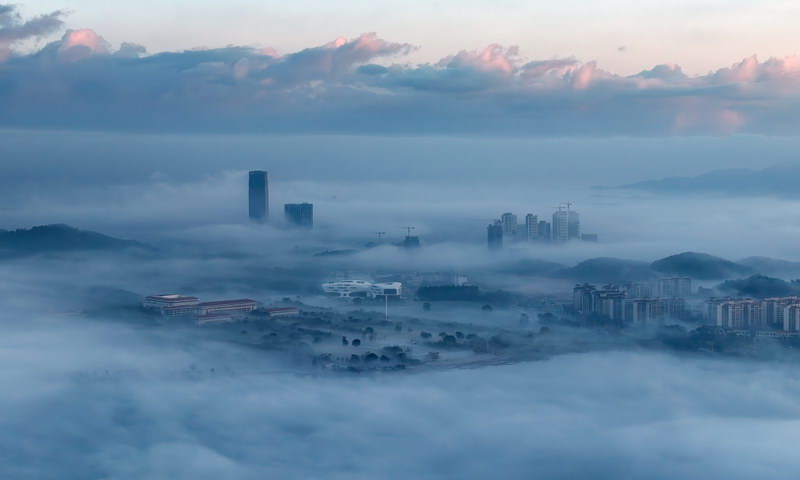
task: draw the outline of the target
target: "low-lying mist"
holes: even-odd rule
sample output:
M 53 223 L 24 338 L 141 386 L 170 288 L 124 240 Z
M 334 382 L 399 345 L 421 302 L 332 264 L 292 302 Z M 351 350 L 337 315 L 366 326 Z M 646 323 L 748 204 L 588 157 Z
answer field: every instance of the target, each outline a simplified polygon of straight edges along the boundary
M 307 373 L 264 352 L 205 339 L 186 331 L 165 332 L 63 317 L 13 319 L 21 312 L 5 312 L 0 351 L 0 385 L 5 393 L 0 400 L 0 474 L 5 478 L 176 478 L 335 478 L 432 478 L 481 479 L 502 472 L 503 478 L 735 478 L 793 478 L 793 441 L 800 413 L 795 399 L 800 392 L 800 377 L 790 364 L 678 357 L 654 352 L 602 352 L 558 357 L 545 361 L 486 368 L 377 376 L 333 376 Z

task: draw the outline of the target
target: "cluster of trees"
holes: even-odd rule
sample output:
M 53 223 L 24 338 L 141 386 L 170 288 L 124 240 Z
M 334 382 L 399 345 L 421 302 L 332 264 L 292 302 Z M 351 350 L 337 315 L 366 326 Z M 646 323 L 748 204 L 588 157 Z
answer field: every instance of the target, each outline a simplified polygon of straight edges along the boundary
M 468 349 L 478 353 L 488 353 L 507 348 L 511 346 L 511 341 L 501 335 L 495 335 L 489 338 L 488 340 L 474 333 L 465 334 L 461 331 L 457 331 L 450 333 L 443 331 L 437 334 L 438 339 L 434 340 L 434 336 L 431 332 L 425 331 L 421 331 L 419 336 L 430 345 L 445 349 L 455 349 L 459 348 Z
M 796 279 L 788 282 L 781 279 L 762 275 L 753 275 L 745 279 L 727 280 L 718 286 L 721 291 L 726 292 L 733 293 L 737 295 L 758 298 L 763 298 L 800 295 L 800 280 Z
M 503 291 L 485 292 L 480 291 L 479 286 L 459 286 L 448 285 L 444 286 L 423 286 L 418 289 L 416 295 L 419 300 L 427 302 L 438 301 L 484 302 L 495 304 L 509 304 L 512 300 L 512 295 L 508 292 Z

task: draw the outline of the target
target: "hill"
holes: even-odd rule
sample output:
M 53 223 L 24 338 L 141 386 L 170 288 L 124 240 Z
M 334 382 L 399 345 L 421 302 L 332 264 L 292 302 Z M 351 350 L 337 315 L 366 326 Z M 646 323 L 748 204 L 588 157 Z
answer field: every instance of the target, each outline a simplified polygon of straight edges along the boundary
M 527 276 L 548 276 L 566 268 L 565 265 L 539 259 L 523 259 L 519 260 L 501 262 L 489 267 L 493 271 L 500 273 Z
M 760 256 L 752 256 L 737 261 L 738 264 L 744 265 L 759 273 L 773 275 L 795 278 L 800 277 L 800 262 L 795 262 Z
M 759 170 L 743 169 L 723 169 L 715 170 L 693 177 L 671 177 L 655 180 L 647 180 L 613 188 L 639 190 L 661 193 L 717 193 L 731 195 L 772 195 L 796 197 L 798 194 L 794 180 L 800 175 L 800 163 L 784 163 Z
M 17 256 L 41 253 L 50 253 L 80 251 L 119 251 L 131 249 L 146 252 L 154 252 L 155 250 L 152 246 L 137 241 L 114 238 L 97 232 L 82 230 L 64 224 L 55 224 L 53 225 L 36 226 L 29 229 L 21 229 L 0 232 L 0 257 Z
M 665 275 L 674 275 L 687 276 L 702 280 L 714 280 L 753 274 L 753 269 L 747 266 L 704 253 L 690 252 L 684 252 L 679 254 L 663 258 L 652 263 L 651 268 L 655 271 Z
M 642 281 L 651 279 L 656 276 L 648 263 L 639 261 L 627 260 L 609 257 L 602 257 L 585 260 L 573 267 L 562 269 L 553 276 L 568 279 L 578 282 L 603 283 L 622 283 L 630 281 Z
M 800 295 L 800 283 L 796 280 L 791 282 L 787 282 L 781 279 L 760 275 L 753 275 L 744 279 L 728 280 L 719 285 L 718 289 L 728 294 L 747 297 L 762 298 Z

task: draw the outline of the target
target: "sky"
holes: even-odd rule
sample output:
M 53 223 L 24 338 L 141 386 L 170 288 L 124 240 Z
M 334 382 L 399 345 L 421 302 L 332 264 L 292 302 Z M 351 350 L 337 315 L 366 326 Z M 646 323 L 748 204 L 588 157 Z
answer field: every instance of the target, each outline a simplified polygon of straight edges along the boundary
M 242 346 L 241 331 L 127 323 L 125 314 L 145 294 L 173 292 L 270 302 L 297 294 L 314 303 L 320 282 L 339 271 L 367 278 L 371 272 L 458 271 L 485 289 L 570 298 L 572 280 L 539 277 L 541 264 L 572 266 L 588 258 L 613 257 L 648 262 L 691 249 L 732 259 L 759 255 L 800 262 L 800 195 L 774 180 L 782 172 L 797 172 L 800 123 L 800 2 L 789 0 L 404 0 L 226 0 L 26 0 L 0 6 L 0 230 L 61 223 L 155 245 L 157 253 L 51 253 L 0 261 L 0 478 L 216 479 L 499 478 L 779 479 L 796 477 L 800 379 L 793 354 L 769 350 L 770 360 L 670 353 L 642 346 L 557 356 L 544 360 L 479 368 L 418 370 L 377 375 L 329 375 L 271 351 Z M 546 220 L 565 201 L 580 213 L 582 233 L 597 233 L 600 241 L 553 246 L 513 244 L 493 255 L 486 250 L 486 225 L 506 211 Z M 762 183 L 751 189 L 639 190 L 612 187 L 673 176 L 727 178 L 723 169 L 764 169 L 777 164 L 795 166 L 766 175 L 740 171 L 736 178 Z M 425 315 L 411 299 L 397 310 L 418 317 L 518 328 L 520 304 L 489 315 L 469 305 L 451 309 L 439 303 Z M 272 225 L 254 224 L 247 219 L 247 170 L 269 170 Z M 283 203 L 313 202 L 315 229 L 299 232 L 281 225 Z M 381 231 L 389 243 L 400 241 L 411 224 L 423 242 L 418 250 L 364 246 Z M 609 342 L 603 331 L 562 332 L 553 326 L 555 339 L 585 346 L 586 338 Z M 116 302 L 123 297 L 125 309 L 89 315 L 53 315 Z M 316 257 L 316 252 L 358 248 L 357 253 Z M 774 274 L 796 275 L 796 265 Z
M 94 28 L 114 45 L 127 41 L 145 44 L 151 52 L 182 50 L 198 46 L 221 47 L 231 44 L 272 47 L 283 53 L 326 42 L 339 36 L 354 37 L 373 30 L 387 39 L 407 41 L 421 48 L 414 60 L 431 62 L 462 49 L 480 49 L 489 44 L 518 45 L 523 54 L 533 59 L 575 57 L 584 61 L 597 60 L 601 67 L 626 75 L 633 74 L 659 63 L 679 63 L 689 74 L 702 74 L 754 54 L 781 57 L 797 53 L 793 47 L 799 37 L 791 19 L 800 13 L 800 6 L 789 0 L 768 0 L 757 2 L 738 0 L 672 0 L 645 2 L 630 0 L 566 1 L 476 0 L 344 1 L 304 0 L 291 2 L 230 0 L 226 2 L 184 1 L 159 2 L 151 0 L 127 3 L 121 13 L 118 4 L 99 0 L 39 0 L 35 2 L 23 2 L 22 10 L 30 15 L 61 9 L 71 12 L 64 22 L 69 29 Z
M 794 135 L 800 125 L 797 106 L 800 95 L 800 63 L 791 46 L 797 35 L 788 20 L 798 12 L 792 2 L 658 2 L 658 8 L 633 2 L 422 2 L 350 2 L 244 3 L 171 2 L 167 5 L 144 2 L 127 5 L 123 15 L 109 2 L 4 6 L 0 24 L 0 127 L 87 130 L 241 133 L 539 136 L 666 136 L 750 134 Z

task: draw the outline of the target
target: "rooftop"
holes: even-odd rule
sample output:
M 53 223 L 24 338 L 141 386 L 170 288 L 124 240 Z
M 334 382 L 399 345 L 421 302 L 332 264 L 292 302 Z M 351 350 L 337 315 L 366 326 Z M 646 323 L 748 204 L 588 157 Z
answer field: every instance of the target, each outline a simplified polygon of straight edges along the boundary
M 251 299 L 235 299 L 233 300 L 225 300 L 205 302 L 200 303 L 199 306 L 208 306 L 229 305 L 237 305 L 247 303 L 251 303 L 255 305 L 256 301 Z
M 161 294 L 157 295 L 151 295 L 144 298 L 154 300 L 175 301 L 179 301 L 198 300 L 198 298 L 193 296 L 187 296 L 176 294 Z

